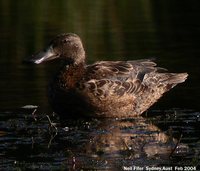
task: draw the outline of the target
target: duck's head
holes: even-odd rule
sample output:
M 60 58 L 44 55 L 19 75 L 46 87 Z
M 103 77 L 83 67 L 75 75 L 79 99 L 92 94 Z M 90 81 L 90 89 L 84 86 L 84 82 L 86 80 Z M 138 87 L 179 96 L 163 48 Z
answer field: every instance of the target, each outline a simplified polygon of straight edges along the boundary
M 52 60 L 58 58 L 62 59 L 65 63 L 72 64 L 79 64 L 84 62 L 85 60 L 85 52 L 80 37 L 75 34 L 71 33 L 67 33 L 66 35 L 65 33 L 60 35 L 59 35 L 50 42 L 50 43 L 45 49 L 38 53 L 32 56 L 30 61 L 34 63 L 39 64 L 46 61 Z

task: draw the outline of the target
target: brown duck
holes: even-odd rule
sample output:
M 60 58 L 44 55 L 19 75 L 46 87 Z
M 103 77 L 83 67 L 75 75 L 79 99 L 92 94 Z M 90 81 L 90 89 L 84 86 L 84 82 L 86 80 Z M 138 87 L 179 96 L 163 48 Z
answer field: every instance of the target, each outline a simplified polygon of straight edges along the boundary
M 102 61 L 89 65 L 86 64 L 85 59 L 85 52 L 80 37 L 75 34 L 69 33 L 59 35 L 51 41 L 47 48 L 33 56 L 31 61 L 37 64 L 57 58 L 62 59 L 62 66 L 49 85 L 49 89 L 48 93 L 49 97 L 49 101 L 54 111 L 62 118 L 81 116 L 108 117 L 133 117 L 141 114 L 151 106 L 166 92 L 178 84 L 184 82 L 189 74 L 185 73 L 166 73 L 166 70 L 162 68 L 156 67 L 156 63 L 150 59 L 127 61 Z

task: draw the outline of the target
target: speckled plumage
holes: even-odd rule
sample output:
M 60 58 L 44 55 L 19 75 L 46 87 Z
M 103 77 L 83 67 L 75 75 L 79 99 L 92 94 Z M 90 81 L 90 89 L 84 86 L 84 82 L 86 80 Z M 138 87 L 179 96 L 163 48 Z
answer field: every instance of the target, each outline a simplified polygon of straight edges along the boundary
M 166 73 L 166 70 L 162 68 L 156 67 L 156 63 L 149 59 L 130 61 L 102 61 L 89 65 L 85 65 L 85 52 L 80 39 L 77 35 L 69 33 L 70 34 L 63 34 L 56 37 L 45 50 L 35 55 L 32 61 L 37 64 L 47 60 L 53 59 L 59 57 L 63 60 L 62 68 L 61 69 L 50 84 L 49 89 L 49 100 L 55 112 L 59 114 L 62 118 L 78 116 L 79 115 L 84 115 L 98 117 L 133 117 L 141 114 L 159 99 L 164 93 L 172 88 L 179 83 L 184 82 L 187 77 L 187 73 Z

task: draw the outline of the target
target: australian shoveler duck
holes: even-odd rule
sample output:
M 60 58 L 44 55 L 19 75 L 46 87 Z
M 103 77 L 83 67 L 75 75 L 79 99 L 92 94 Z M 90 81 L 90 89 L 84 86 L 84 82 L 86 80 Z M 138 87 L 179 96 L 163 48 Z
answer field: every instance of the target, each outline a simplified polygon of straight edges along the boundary
M 189 74 L 185 73 L 169 73 L 163 68 L 156 67 L 156 63 L 150 59 L 127 61 L 100 61 L 90 65 L 87 65 L 85 61 L 85 51 L 81 40 L 78 35 L 71 33 L 59 35 L 51 41 L 47 48 L 33 56 L 32 57 L 31 61 L 37 64 L 57 58 L 62 59 L 62 66 L 49 85 L 49 101 L 53 109 L 61 118 L 74 117 L 82 115 L 84 116 L 105 117 L 133 117 L 141 114 L 151 106 L 166 92 L 178 84 L 184 82 Z

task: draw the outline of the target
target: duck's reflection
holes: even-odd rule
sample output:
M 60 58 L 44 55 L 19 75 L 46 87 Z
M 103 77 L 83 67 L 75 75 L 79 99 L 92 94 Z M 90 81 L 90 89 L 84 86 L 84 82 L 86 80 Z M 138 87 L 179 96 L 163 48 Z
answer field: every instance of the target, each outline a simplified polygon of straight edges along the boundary
M 121 155 L 123 152 L 128 151 L 132 153 L 136 158 L 142 155 L 146 155 L 148 157 L 156 156 L 164 154 L 166 157 L 172 153 L 177 145 L 178 141 L 170 136 L 161 131 L 158 127 L 150 123 L 145 119 L 141 117 L 137 117 L 137 118 L 129 120 L 117 120 L 111 119 L 102 121 L 99 126 L 99 130 L 95 130 L 99 133 L 93 133 L 89 143 L 87 143 L 86 148 L 87 153 L 96 154 L 101 153 L 106 154 L 117 155 Z M 178 144 L 179 146 L 182 144 Z
M 165 159 L 169 160 L 170 157 L 178 153 L 185 153 L 188 149 L 188 147 L 180 142 L 179 140 L 175 139 L 170 135 L 162 131 L 148 120 L 141 117 L 137 117 L 133 119 L 114 119 L 96 120 L 89 122 L 84 123 L 90 123 L 86 126 L 88 130 L 76 129 L 77 134 L 84 134 L 81 139 L 73 140 L 77 142 L 78 146 L 74 145 L 72 149 L 74 156 L 82 156 L 81 163 L 87 162 L 88 157 L 94 161 L 104 161 L 106 165 L 110 165 L 108 166 L 119 164 L 119 162 L 125 163 L 130 162 L 133 164 L 133 162 L 140 163 L 141 165 L 145 164 L 145 160 L 153 159 L 154 164 L 159 164 L 155 159 Z M 80 161 L 75 164 L 80 164 Z

